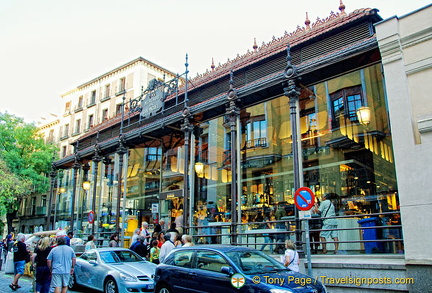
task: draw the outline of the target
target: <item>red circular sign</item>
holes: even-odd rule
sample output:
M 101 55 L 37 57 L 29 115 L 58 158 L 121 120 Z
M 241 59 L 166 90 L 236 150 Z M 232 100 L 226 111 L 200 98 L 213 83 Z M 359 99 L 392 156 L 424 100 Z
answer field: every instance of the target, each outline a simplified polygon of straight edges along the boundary
M 304 211 L 310 210 L 314 205 L 315 203 L 315 197 L 314 192 L 310 189 L 306 187 L 301 187 L 295 192 L 294 197 L 295 204 L 299 210 Z
M 95 213 L 92 211 L 91 210 L 88 214 L 88 221 L 91 225 L 92 224 L 94 223 Z

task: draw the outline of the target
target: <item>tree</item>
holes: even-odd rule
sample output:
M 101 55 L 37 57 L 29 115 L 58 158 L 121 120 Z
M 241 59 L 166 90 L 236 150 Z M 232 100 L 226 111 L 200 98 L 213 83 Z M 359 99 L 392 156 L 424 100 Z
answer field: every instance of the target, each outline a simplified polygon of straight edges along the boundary
M 51 165 L 53 156 L 56 152 L 56 146 L 45 143 L 42 135 L 38 132 L 38 128 L 32 123 L 25 123 L 23 119 L 10 114 L 6 113 L 0 113 L 0 203 L 2 204 L 0 210 L 0 215 L 7 214 L 8 232 L 12 231 L 12 220 L 16 217 L 16 213 L 23 197 L 33 193 L 43 193 L 48 191 L 49 187 L 49 181 L 47 176 L 51 169 Z

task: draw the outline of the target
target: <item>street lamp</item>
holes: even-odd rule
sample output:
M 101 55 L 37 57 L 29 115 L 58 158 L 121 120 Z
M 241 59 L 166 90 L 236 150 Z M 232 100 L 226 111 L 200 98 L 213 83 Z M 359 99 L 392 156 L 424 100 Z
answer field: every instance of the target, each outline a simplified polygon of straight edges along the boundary
M 84 181 L 82 184 L 83 189 L 86 191 L 88 191 L 90 189 L 91 185 L 89 181 Z
M 363 106 L 359 108 L 358 108 L 356 112 L 358 120 L 363 126 L 368 127 L 369 124 L 371 120 L 371 110 L 369 107 Z
M 204 164 L 201 162 L 196 162 L 195 165 L 195 171 L 198 177 L 202 178 L 204 174 Z

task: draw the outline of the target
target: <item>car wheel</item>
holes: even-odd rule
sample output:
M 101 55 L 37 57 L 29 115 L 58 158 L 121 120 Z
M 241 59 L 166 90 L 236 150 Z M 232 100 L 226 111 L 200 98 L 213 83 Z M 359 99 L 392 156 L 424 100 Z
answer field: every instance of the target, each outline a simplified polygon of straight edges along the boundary
M 104 292 L 107 293 L 118 293 L 118 288 L 116 283 L 114 279 L 110 278 L 108 278 L 105 282 L 104 288 Z
M 159 288 L 158 286 L 156 293 L 172 293 L 172 292 L 169 286 L 164 284 L 165 285 L 161 285 Z

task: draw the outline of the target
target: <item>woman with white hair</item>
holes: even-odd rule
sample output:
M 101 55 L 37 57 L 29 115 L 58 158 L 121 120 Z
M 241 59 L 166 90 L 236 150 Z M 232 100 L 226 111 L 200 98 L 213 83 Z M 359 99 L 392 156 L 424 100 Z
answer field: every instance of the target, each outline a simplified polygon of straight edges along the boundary
M 286 250 L 284 256 L 284 266 L 295 272 L 299 272 L 299 255 L 297 251 L 296 250 L 294 242 L 291 240 L 286 240 L 285 244 Z
M 137 244 L 135 243 L 139 240 L 140 232 L 141 232 L 140 228 L 136 228 L 134 232 L 134 234 L 131 238 L 130 244 L 130 248 L 133 248 L 131 247 Z
M 13 281 L 9 286 L 12 290 L 16 291 L 19 287 L 20 289 L 22 287 L 18 285 L 18 281 L 20 277 L 24 274 L 25 266 L 26 261 L 30 258 L 29 252 L 25 243 L 25 235 L 23 234 L 18 234 L 17 239 L 13 246 L 14 258 L 14 273 L 15 273 Z
M 147 222 L 142 222 L 141 236 L 144 237 L 144 244 L 149 246 L 150 242 L 151 235 L 148 229 L 149 225 Z
M 193 239 L 192 241 L 192 236 L 187 234 L 183 234 L 181 238 L 183 243 L 184 243 L 183 246 L 186 247 L 190 246 L 194 246 Z

